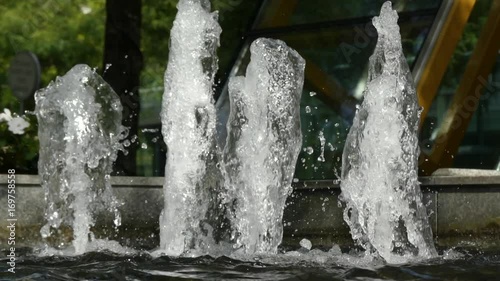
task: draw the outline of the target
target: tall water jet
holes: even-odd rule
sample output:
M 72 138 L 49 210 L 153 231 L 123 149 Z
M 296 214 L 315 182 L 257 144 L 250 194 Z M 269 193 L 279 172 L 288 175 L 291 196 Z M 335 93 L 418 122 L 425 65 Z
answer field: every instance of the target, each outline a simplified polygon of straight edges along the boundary
M 370 253 L 377 253 L 389 263 L 400 263 L 415 259 L 430 258 L 436 256 L 432 235 L 417 176 L 419 149 L 417 136 L 420 113 L 414 83 L 402 50 L 397 13 L 391 6 L 391 2 L 385 2 L 381 9 L 380 16 L 372 18 L 379 35 L 374 52 L 370 58 L 368 83 L 364 95 L 364 100 L 357 113 L 347 138 L 344 150 L 341 180 L 341 197 L 347 206 L 344 212 L 344 219 L 350 227 L 353 239 Z
M 115 214 L 115 226 L 120 225 L 120 216 L 117 210 L 117 202 L 112 193 L 109 176 L 112 171 L 112 165 L 121 146 L 120 141 L 123 137 L 124 129 L 121 123 L 122 108 L 119 97 L 106 82 L 87 65 L 76 65 L 66 75 L 59 77 L 47 87 L 38 91 L 35 95 L 36 107 L 35 111 L 38 119 L 38 133 L 40 145 L 39 171 L 47 205 L 45 216 L 48 222 L 41 230 L 41 235 L 45 238 L 51 235 L 53 229 L 57 229 L 62 225 L 72 226 L 73 232 L 73 245 L 76 254 L 84 253 L 89 242 L 90 228 L 94 223 L 93 214 L 107 209 Z
M 165 89 L 161 114 L 163 137 L 168 148 L 165 172 L 164 195 L 165 207 L 160 217 L 160 251 L 175 256 L 192 252 L 203 254 L 210 250 L 212 228 L 208 222 L 209 210 L 213 193 L 210 189 L 210 179 L 213 175 L 215 160 L 215 136 L 216 118 L 213 94 L 213 83 L 218 64 L 216 53 L 221 29 L 217 21 L 217 12 L 211 13 L 209 0 L 180 0 L 177 6 L 178 12 L 171 30 L 169 59 L 165 77 Z
M 283 230 L 282 219 L 286 199 L 290 192 L 296 161 L 300 150 L 302 139 L 300 123 L 300 100 L 304 79 L 305 60 L 282 41 L 262 38 L 253 42 L 251 46 L 251 60 L 246 72 L 246 77 L 233 77 L 229 83 L 229 90 L 231 110 L 227 125 L 228 135 L 223 157 L 226 182 L 235 247 L 243 254 L 266 253 L 277 253 L 277 246 L 281 243 Z

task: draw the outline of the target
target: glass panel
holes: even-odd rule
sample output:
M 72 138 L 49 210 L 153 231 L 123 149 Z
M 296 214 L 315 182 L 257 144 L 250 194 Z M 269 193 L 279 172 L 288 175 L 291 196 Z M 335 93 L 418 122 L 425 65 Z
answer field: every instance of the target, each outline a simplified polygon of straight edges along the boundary
M 303 179 L 335 179 L 334 170 L 339 168 L 343 143 L 355 109 L 355 103 L 361 101 L 365 83 L 367 62 L 376 41 L 376 35 L 369 21 L 370 17 L 378 14 L 382 1 L 353 1 L 343 0 L 329 1 L 309 0 L 298 1 L 288 24 L 296 25 L 311 24 L 306 30 L 290 26 L 268 33 L 260 30 L 258 35 L 282 39 L 295 49 L 337 86 L 334 90 L 342 93 L 326 93 L 311 76 L 307 79 L 301 104 L 304 145 L 297 168 L 297 176 Z M 104 43 L 105 8 L 103 1 L 77 0 L 68 5 L 57 1 L 47 1 L 41 6 L 18 1 L 8 0 L 0 6 L 1 13 L 0 32 L 6 40 L 0 41 L 0 49 L 3 53 L 0 66 L 0 112 L 5 108 L 18 112 L 21 104 L 12 96 L 6 84 L 6 70 L 15 51 L 27 49 L 37 53 L 43 66 L 42 83 L 43 87 L 57 75 L 63 74 L 77 63 L 86 63 L 94 67 L 101 66 Z M 176 11 L 176 1 L 168 1 L 164 3 L 142 2 L 142 14 L 141 47 L 144 58 L 140 89 L 141 108 L 137 159 L 138 175 L 158 176 L 163 175 L 165 160 L 165 146 L 161 136 L 159 115 L 163 90 L 163 77 L 168 56 L 168 36 Z M 213 9 L 218 10 L 223 30 L 219 52 L 220 65 L 217 80 L 216 93 L 220 92 L 235 61 L 244 44 L 250 43 L 257 33 L 250 30 L 263 1 L 225 0 L 213 0 Z M 409 12 L 400 21 L 405 53 L 411 66 L 418 55 L 441 1 L 427 0 L 419 1 L 405 0 L 395 1 L 394 5 L 399 12 Z M 33 123 L 25 137 L 8 140 L 0 137 L 0 147 L 17 147 L 10 144 L 19 143 L 17 149 L 22 159 L 11 153 L 9 157 L 18 161 L 26 171 L 36 173 L 36 127 Z M 243 72 L 248 62 L 247 55 L 238 71 Z M 351 24 L 347 20 L 336 26 L 332 21 L 354 19 Z M 33 109 L 33 100 L 26 102 L 26 109 Z M 324 146 L 319 136 L 321 131 L 325 139 Z M 322 162 L 320 157 L 323 150 L 326 162 Z M 337 95 L 341 98 L 332 99 L 327 95 Z M 317 95 L 311 96 L 310 91 L 316 91 Z M 33 151 L 32 155 L 26 152 L 28 148 Z M 330 22 L 326 26 L 320 22 Z
M 461 168 L 471 168 L 494 169 L 499 168 L 500 160 L 500 67 L 500 55 L 497 60 L 496 66 L 492 73 L 488 78 L 488 84 L 485 89 L 479 102 L 479 106 L 474 114 L 458 152 L 454 159 L 454 167 Z
M 346 0 L 324 1 L 326 0 L 309 0 L 305 1 L 296 1 L 297 3 L 293 10 L 289 24 L 279 23 L 271 27 L 268 22 L 262 22 L 257 28 L 270 28 L 280 26 L 307 24 L 327 22 L 365 17 L 372 17 L 379 14 L 381 5 L 387 0 L 362 0 L 358 1 Z M 392 5 L 399 13 L 406 12 L 416 12 L 426 10 L 437 10 L 442 1 L 430 0 L 417 1 L 411 0 L 394 0 Z M 266 7 L 272 4 L 272 1 L 266 1 Z
M 359 88 L 359 81 L 365 79 L 368 60 L 376 44 L 377 36 L 371 23 L 364 26 L 354 26 L 300 33 L 294 33 L 276 37 L 284 41 L 291 47 L 297 50 L 310 63 L 314 63 L 334 79 L 338 80 L 341 85 L 357 98 L 360 98 L 364 87 Z M 434 18 L 428 16 L 416 18 L 411 21 L 400 23 L 400 27 L 403 43 L 403 47 L 409 66 L 413 65 L 431 26 Z
M 303 138 L 303 148 L 296 167 L 296 177 L 301 180 L 324 179 L 335 179 L 340 172 L 343 147 L 355 110 L 355 103 L 361 101 L 366 81 L 368 60 L 375 47 L 377 36 L 370 21 L 363 25 L 344 26 L 336 28 L 322 28 L 314 30 L 293 32 L 285 31 L 281 34 L 272 33 L 268 34 L 262 33 L 261 36 L 277 38 L 284 41 L 291 47 L 298 51 L 307 61 L 307 68 L 317 68 L 328 77 L 331 81 L 339 86 L 335 93 L 328 93 L 324 91 L 326 85 L 318 84 L 313 74 L 306 75 L 306 85 L 302 96 L 301 111 L 301 118 Z M 435 17 L 426 15 L 413 17 L 400 22 L 400 27 L 405 55 L 410 66 L 415 62 Z M 238 70 L 238 74 L 242 74 L 248 63 L 248 54 Z M 310 91 L 317 91 L 317 95 L 311 96 Z M 334 99 L 328 98 L 329 94 L 337 97 Z M 323 145 L 319 134 L 325 138 Z M 324 162 L 320 156 L 324 155 Z
M 458 152 L 454 157 L 453 167 L 462 168 L 477 168 L 490 169 L 497 168 L 500 160 L 500 97 L 500 56 L 493 71 L 485 81 L 486 86 L 480 100 L 478 108 L 474 113 Z M 457 48 L 448 67 L 436 97 L 432 104 L 422 129 L 421 138 L 423 151 L 429 154 L 441 125 L 455 93 L 461 81 L 470 57 L 476 46 L 477 41 L 487 19 L 492 0 L 477 1 Z
M 459 168 L 500 169 L 500 62 L 500 56 L 499 56 L 493 71 L 484 81 L 486 85 L 479 101 L 479 105 L 473 115 L 459 149 L 457 154 L 454 157 L 453 167 Z M 421 136 L 424 149 L 425 152 L 430 153 L 436 136 L 445 114 L 453 97 L 454 91 L 446 88 L 443 86 L 432 105 L 431 110 L 424 125 L 423 132 Z
M 341 168 L 341 159 L 345 140 L 349 129 L 350 123 L 336 113 L 327 105 L 320 100 L 315 92 L 312 92 L 306 87 L 303 92 L 301 104 L 301 122 L 303 137 L 302 151 L 300 152 L 296 168 L 295 177 L 302 180 L 323 179 L 331 179 L 340 174 Z

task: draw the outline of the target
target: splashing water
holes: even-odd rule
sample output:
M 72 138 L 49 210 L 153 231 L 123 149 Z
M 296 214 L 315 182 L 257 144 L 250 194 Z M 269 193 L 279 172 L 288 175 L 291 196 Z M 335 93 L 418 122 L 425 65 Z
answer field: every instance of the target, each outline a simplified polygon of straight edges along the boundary
M 433 244 L 432 233 L 428 220 L 417 176 L 417 170 L 419 150 L 417 134 L 420 112 L 412 77 L 402 51 L 401 39 L 397 23 L 398 15 L 392 8 L 390 1 L 382 5 L 380 16 L 372 19 L 379 35 L 374 53 L 370 58 L 368 82 L 363 102 L 357 113 L 347 138 L 344 150 L 341 181 L 342 197 L 347 206 L 344 212 L 344 218 L 350 228 L 353 239 L 370 253 L 377 253 L 389 263 L 401 263 L 416 259 L 430 258 L 437 255 Z
M 325 139 L 323 131 L 320 131 L 318 135 L 318 139 L 320 140 L 320 155 L 317 160 L 320 162 L 325 162 L 325 158 L 324 155 L 326 139 Z
M 224 168 L 229 201 L 231 201 L 230 217 L 234 233 L 235 246 L 243 254 L 268 253 L 276 253 L 282 238 L 282 217 L 286 199 L 290 192 L 293 175 L 302 140 L 300 124 L 300 100 L 304 79 L 305 60 L 282 41 L 262 38 L 254 41 L 251 46 L 251 60 L 246 72 L 246 77 L 235 77 L 230 80 L 229 87 L 231 110 L 227 125 L 228 133 L 227 141 L 224 151 Z
M 85 253 L 89 242 L 90 228 L 94 223 L 93 214 L 106 210 L 113 212 L 115 216 L 115 226 L 120 226 L 120 216 L 117 210 L 118 203 L 112 193 L 109 176 L 112 171 L 112 164 L 121 146 L 119 142 L 124 136 L 124 129 L 121 123 L 122 107 L 119 98 L 109 85 L 87 65 L 77 65 L 62 77 L 58 77 L 55 82 L 51 82 L 47 88 L 39 90 L 35 95 L 36 107 L 35 111 L 38 119 L 40 148 L 39 171 L 47 205 L 45 216 L 48 222 L 41 230 L 42 237 L 46 238 L 51 235 L 51 227 L 57 229 L 63 224 L 72 226 L 74 239 L 72 243 L 76 254 Z
M 165 88 L 161 116 L 164 139 L 168 148 L 164 188 L 165 207 L 160 217 L 160 250 L 167 254 L 176 256 L 190 252 L 206 253 L 211 244 L 212 227 L 207 222 L 212 193 L 210 181 L 217 173 L 214 163 L 216 117 L 213 96 L 213 86 L 214 76 L 217 70 L 217 61 L 216 50 L 218 46 L 221 29 L 217 21 L 217 13 L 210 13 L 210 0 L 180 0 L 177 6 L 178 12 L 171 31 L 169 60 L 165 76 Z

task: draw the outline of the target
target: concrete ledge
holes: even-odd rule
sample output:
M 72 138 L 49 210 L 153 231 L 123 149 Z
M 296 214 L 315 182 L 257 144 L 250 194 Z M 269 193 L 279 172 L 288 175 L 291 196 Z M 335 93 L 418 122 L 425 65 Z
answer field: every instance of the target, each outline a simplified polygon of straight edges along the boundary
M 472 174 L 460 170 L 450 173 L 420 179 L 425 202 L 428 207 L 430 221 L 438 244 L 444 246 L 455 246 L 459 243 L 483 246 L 500 242 L 500 173 Z M 284 216 L 284 244 L 295 245 L 303 238 L 311 239 L 314 245 L 348 244 L 352 243 L 348 228 L 342 218 L 343 207 L 337 202 L 340 191 L 337 181 L 306 181 L 294 183 L 294 191 L 287 203 Z M 142 248 L 155 248 L 158 244 L 158 218 L 163 206 L 163 177 L 111 177 L 116 197 L 124 203 L 120 209 L 122 216 L 122 225 L 117 232 L 111 227 L 112 219 L 110 215 L 104 214 L 98 217 L 94 231 L 98 236 L 107 237 L 118 240 L 125 245 Z M 16 175 L 16 215 L 17 219 L 16 246 L 29 246 L 41 241 L 39 230 L 44 223 L 43 215 L 45 207 L 44 195 L 37 175 Z M 6 246 L 7 236 L 7 175 L 0 175 L 0 244 Z M 66 239 L 71 236 L 70 228 L 66 234 Z

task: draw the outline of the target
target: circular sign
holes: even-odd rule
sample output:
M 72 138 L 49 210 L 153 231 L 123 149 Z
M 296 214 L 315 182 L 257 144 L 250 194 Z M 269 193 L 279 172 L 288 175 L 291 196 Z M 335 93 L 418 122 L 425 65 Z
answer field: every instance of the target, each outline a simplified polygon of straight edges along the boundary
M 27 51 L 23 51 L 16 54 L 11 63 L 8 73 L 8 82 L 11 88 L 13 93 L 18 99 L 22 101 L 32 96 L 39 86 L 40 82 L 41 69 L 39 61 L 35 54 Z

